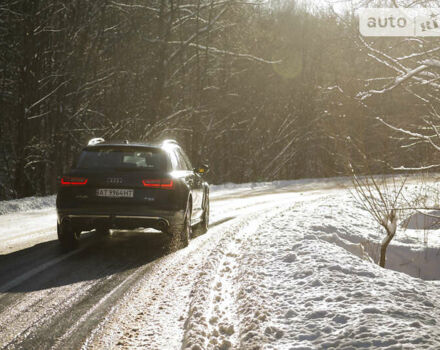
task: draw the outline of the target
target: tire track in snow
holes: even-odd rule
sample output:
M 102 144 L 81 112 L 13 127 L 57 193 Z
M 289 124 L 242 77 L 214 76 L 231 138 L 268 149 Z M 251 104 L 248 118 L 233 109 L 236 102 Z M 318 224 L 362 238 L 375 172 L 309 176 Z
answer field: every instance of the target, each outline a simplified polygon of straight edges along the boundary
M 49 305 L 44 305 L 49 298 L 47 294 L 39 298 L 39 311 L 31 313 L 37 318 L 10 341 L 4 348 L 22 348 L 27 349 L 36 348 L 41 349 L 54 348 L 63 349 L 67 347 L 72 348 L 79 348 L 89 332 L 101 319 L 125 291 L 129 289 L 139 276 L 149 268 L 149 263 L 141 268 L 125 266 L 121 266 L 122 272 L 113 274 L 91 282 L 83 282 L 73 286 L 65 286 L 67 290 L 71 289 L 69 294 L 59 293 L 50 293 L 55 297 Z M 14 331 L 17 331 L 14 324 Z
M 22 283 L 14 287 L 9 293 L 5 293 L 0 300 L 1 309 L 0 316 L 0 347 L 15 348 L 36 348 L 32 344 L 41 343 L 41 348 L 47 348 L 59 334 L 54 331 L 60 328 L 61 335 L 81 316 L 77 309 L 85 310 L 80 306 L 84 305 L 92 307 L 97 300 L 103 295 L 102 291 L 109 293 L 121 283 L 121 278 L 126 277 L 127 270 L 137 270 L 139 266 L 144 265 L 145 258 L 137 257 L 118 261 L 118 257 L 109 259 L 113 250 L 117 249 L 120 239 L 101 240 L 97 237 L 92 237 L 91 242 L 86 242 L 86 246 L 61 257 L 66 257 L 62 261 L 42 268 L 30 278 L 25 279 Z M 150 261 L 158 256 L 153 250 L 150 249 Z M 96 242 L 102 243 L 98 249 Z
M 129 349 L 136 347 L 154 349 L 177 349 L 181 348 L 184 335 L 184 325 L 193 296 L 191 292 L 198 283 L 197 275 L 204 273 L 205 266 L 212 263 L 210 253 L 218 247 L 220 241 L 227 240 L 241 230 L 248 222 L 261 217 L 263 213 L 274 209 L 271 200 L 262 201 L 257 205 L 247 206 L 242 200 L 237 203 L 241 207 L 234 210 L 228 210 L 217 216 L 216 227 L 211 226 L 207 234 L 198 237 L 190 242 L 189 247 L 176 252 L 153 263 L 154 267 L 137 284 L 113 309 L 106 319 L 101 323 L 86 342 L 83 348 L 111 348 L 115 347 Z M 235 214 L 235 218 L 224 225 L 231 217 L 221 217 L 226 214 L 230 215 L 231 211 Z
M 4 293 L 15 287 L 16 287 L 25 281 L 39 273 L 40 273 L 49 268 L 85 250 L 87 246 L 85 246 L 78 249 L 52 259 L 39 265 L 14 279 L 5 284 L 0 286 L 0 293 Z
M 235 219 L 228 217 L 214 222 L 207 234 L 200 236 L 193 240 L 189 246 L 152 263 L 150 271 L 139 280 L 137 284 L 111 311 L 107 317 L 95 330 L 86 342 L 84 348 L 96 349 L 117 347 L 122 348 L 142 347 L 151 349 L 180 348 L 181 340 L 183 336 L 183 325 L 187 312 L 192 284 L 208 252 L 214 248 L 223 235 L 224 228 L 223 224 L 229 221 L 229 227 L 234 227 L 240 223 L 242 218 Z
M 83 245 L 79 248 L 68 253 L 62 254 L 57 246 L 55 252 L 53 246 L 43 249 L 43 253 L 36 257 L 31 253 L 31 259 L 27 256 L 23 257 L 24 261 L 19 263 L 17 267 L 18 271 L 18 276 L 14 277 L 17 273 L 11 268 L 6 268 L 5 275 L 1 277 L 9 282 L 0 285 L 0 315 L 10 309 L 15 310 L 20 303 L 22 299 L 29 299 L 30 294 L 39 294 L 35 292 L 27 293 L 16 293 L 25 289 L 22 285 L 29 284 L 36 280 L 38 284 L 43 284 L 44 279 L 51 278 L 50 274 L 44 274 L 45 271 L 58 265 L 66 260 L 71 259 L 77 255 L 84 256 L 91 247 L 99 241 L 100 237 L 92 237 L 87 241 L 82 241 Z M 22 310 L 28 310 L 31 304 L 32 300 L 26 300 L 28 307 Z M 56 290 L 44 288 L 49 295 Z M 35 267 L 29 267 L 30 264 L 35 265 Z M 6 274 L 13 272 L 12 276 Z M 40 275 L 40 279 L 35 277 Z M 44 294 L 43 291 L 40 295 Z
M 239 348 L 240 338 L 240 319 L 236 301 L 240 294 L 240 283 L 237 271 L 239 267 L 236 263 L 236 258 L 239 253 L 239 248 L 244 240 L 248 237 L 258 233 L 258 229 L 260 225 L 281 211 L 292 207 L 290 200 L 286 203 L 281 201 L 264 212 L 255 212 L 242 222 L 240 226 L 224 235 L 218 245 L 207 258 L 196 282 L 193 287 L 190 307 L 185 325 L 182 349 L 200 350 L 205 349 L 222 349 Z

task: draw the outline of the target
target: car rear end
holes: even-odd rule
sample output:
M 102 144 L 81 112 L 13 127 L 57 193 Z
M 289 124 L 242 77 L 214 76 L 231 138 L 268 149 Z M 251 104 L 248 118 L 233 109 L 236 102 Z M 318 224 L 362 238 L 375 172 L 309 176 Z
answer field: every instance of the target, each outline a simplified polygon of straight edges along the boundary
M 165 151 L 159 147 L 111 144 L 107 145 L 98 144 L 84 149 L 75 168 L 61 178 L 57 199 L 58 224 L 69 225 L 74 231 L 82 231 L 100 228 L 134 229 L 140 227 L 151 227 L 164 231 L 171 225 L 182 220 L 186 203 L 186 194 L 185 184 L 172 177 L 170 160 Z

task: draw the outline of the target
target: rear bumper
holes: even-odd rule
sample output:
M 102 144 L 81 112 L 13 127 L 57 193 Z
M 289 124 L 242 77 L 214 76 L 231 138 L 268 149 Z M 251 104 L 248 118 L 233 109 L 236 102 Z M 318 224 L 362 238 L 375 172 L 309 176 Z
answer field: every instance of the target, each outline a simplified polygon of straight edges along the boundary
M 130 213 L 115 213 L 95 212 L 87 211 L 75 208 L 76 209 L 58 209 L 57 211 L 59 224 L 68 223 L 77 230 L 90 230 L 95 228 L 102 227 L 117 229 L 134 229 L 142 227 L 145 228 L 154 228 L 163 231 L 168 230 L 170 226 L 174 226 L 183 223 L 184 211 L 150 210 L 142 215 Z

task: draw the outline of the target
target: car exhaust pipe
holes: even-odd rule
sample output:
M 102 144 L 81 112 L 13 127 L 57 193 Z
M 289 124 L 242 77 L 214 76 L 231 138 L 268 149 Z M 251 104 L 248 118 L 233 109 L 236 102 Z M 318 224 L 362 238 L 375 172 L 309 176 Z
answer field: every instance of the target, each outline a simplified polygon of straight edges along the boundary
M 70 220 L 72 219 L 68 217 L 64 217 L 61 222 L 61 225 L 71 225 L 72 220 Z
M 168 225 L 166 221 L 164 220 L 160 220 L 158 224 L 158 227 L 160 231 L 166 232 L 168 228 Z

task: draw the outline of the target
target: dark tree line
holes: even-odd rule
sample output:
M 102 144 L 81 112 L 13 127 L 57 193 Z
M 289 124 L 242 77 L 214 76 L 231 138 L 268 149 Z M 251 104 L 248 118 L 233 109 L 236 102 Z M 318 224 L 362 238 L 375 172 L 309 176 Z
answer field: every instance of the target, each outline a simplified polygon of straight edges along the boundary
M 346 136 L 371 155 L 384 155 L 383 149 L 390 150 L 399 142 L 390 138 L 393 132 L 379 123 L 371 109 L 381 108 L 386 114 L 398 105 L 407 121 L 412 109 L 418 109 L 407 100 L 403 104 L 389 96 L 387 101 L 371 102 L 368 107 L 355 95 L 364 89 L 365 79 L 387 71 L 370 60 L 362 46 L 352 37 L 357 24 L 348 14 L 344 19 L 330 11 L 311 12 L 292 1 L 267 3 L 218 0 L 2 0 L 0 8 L 0 197 L 5 198 L 54 193 L 56 180 L 73 162 L 79 151 L 92 136 L 108 139 L 153 140 L 175 138 L 185 147 L 194 163 L 209 162 L 211 169 L 209 180 L 213 183 L 255 181 L 341 175 L 346 174 L 346 158 L 361 157 Z M 404 161 L 409 164 L 416 155 L 408 153 Z

